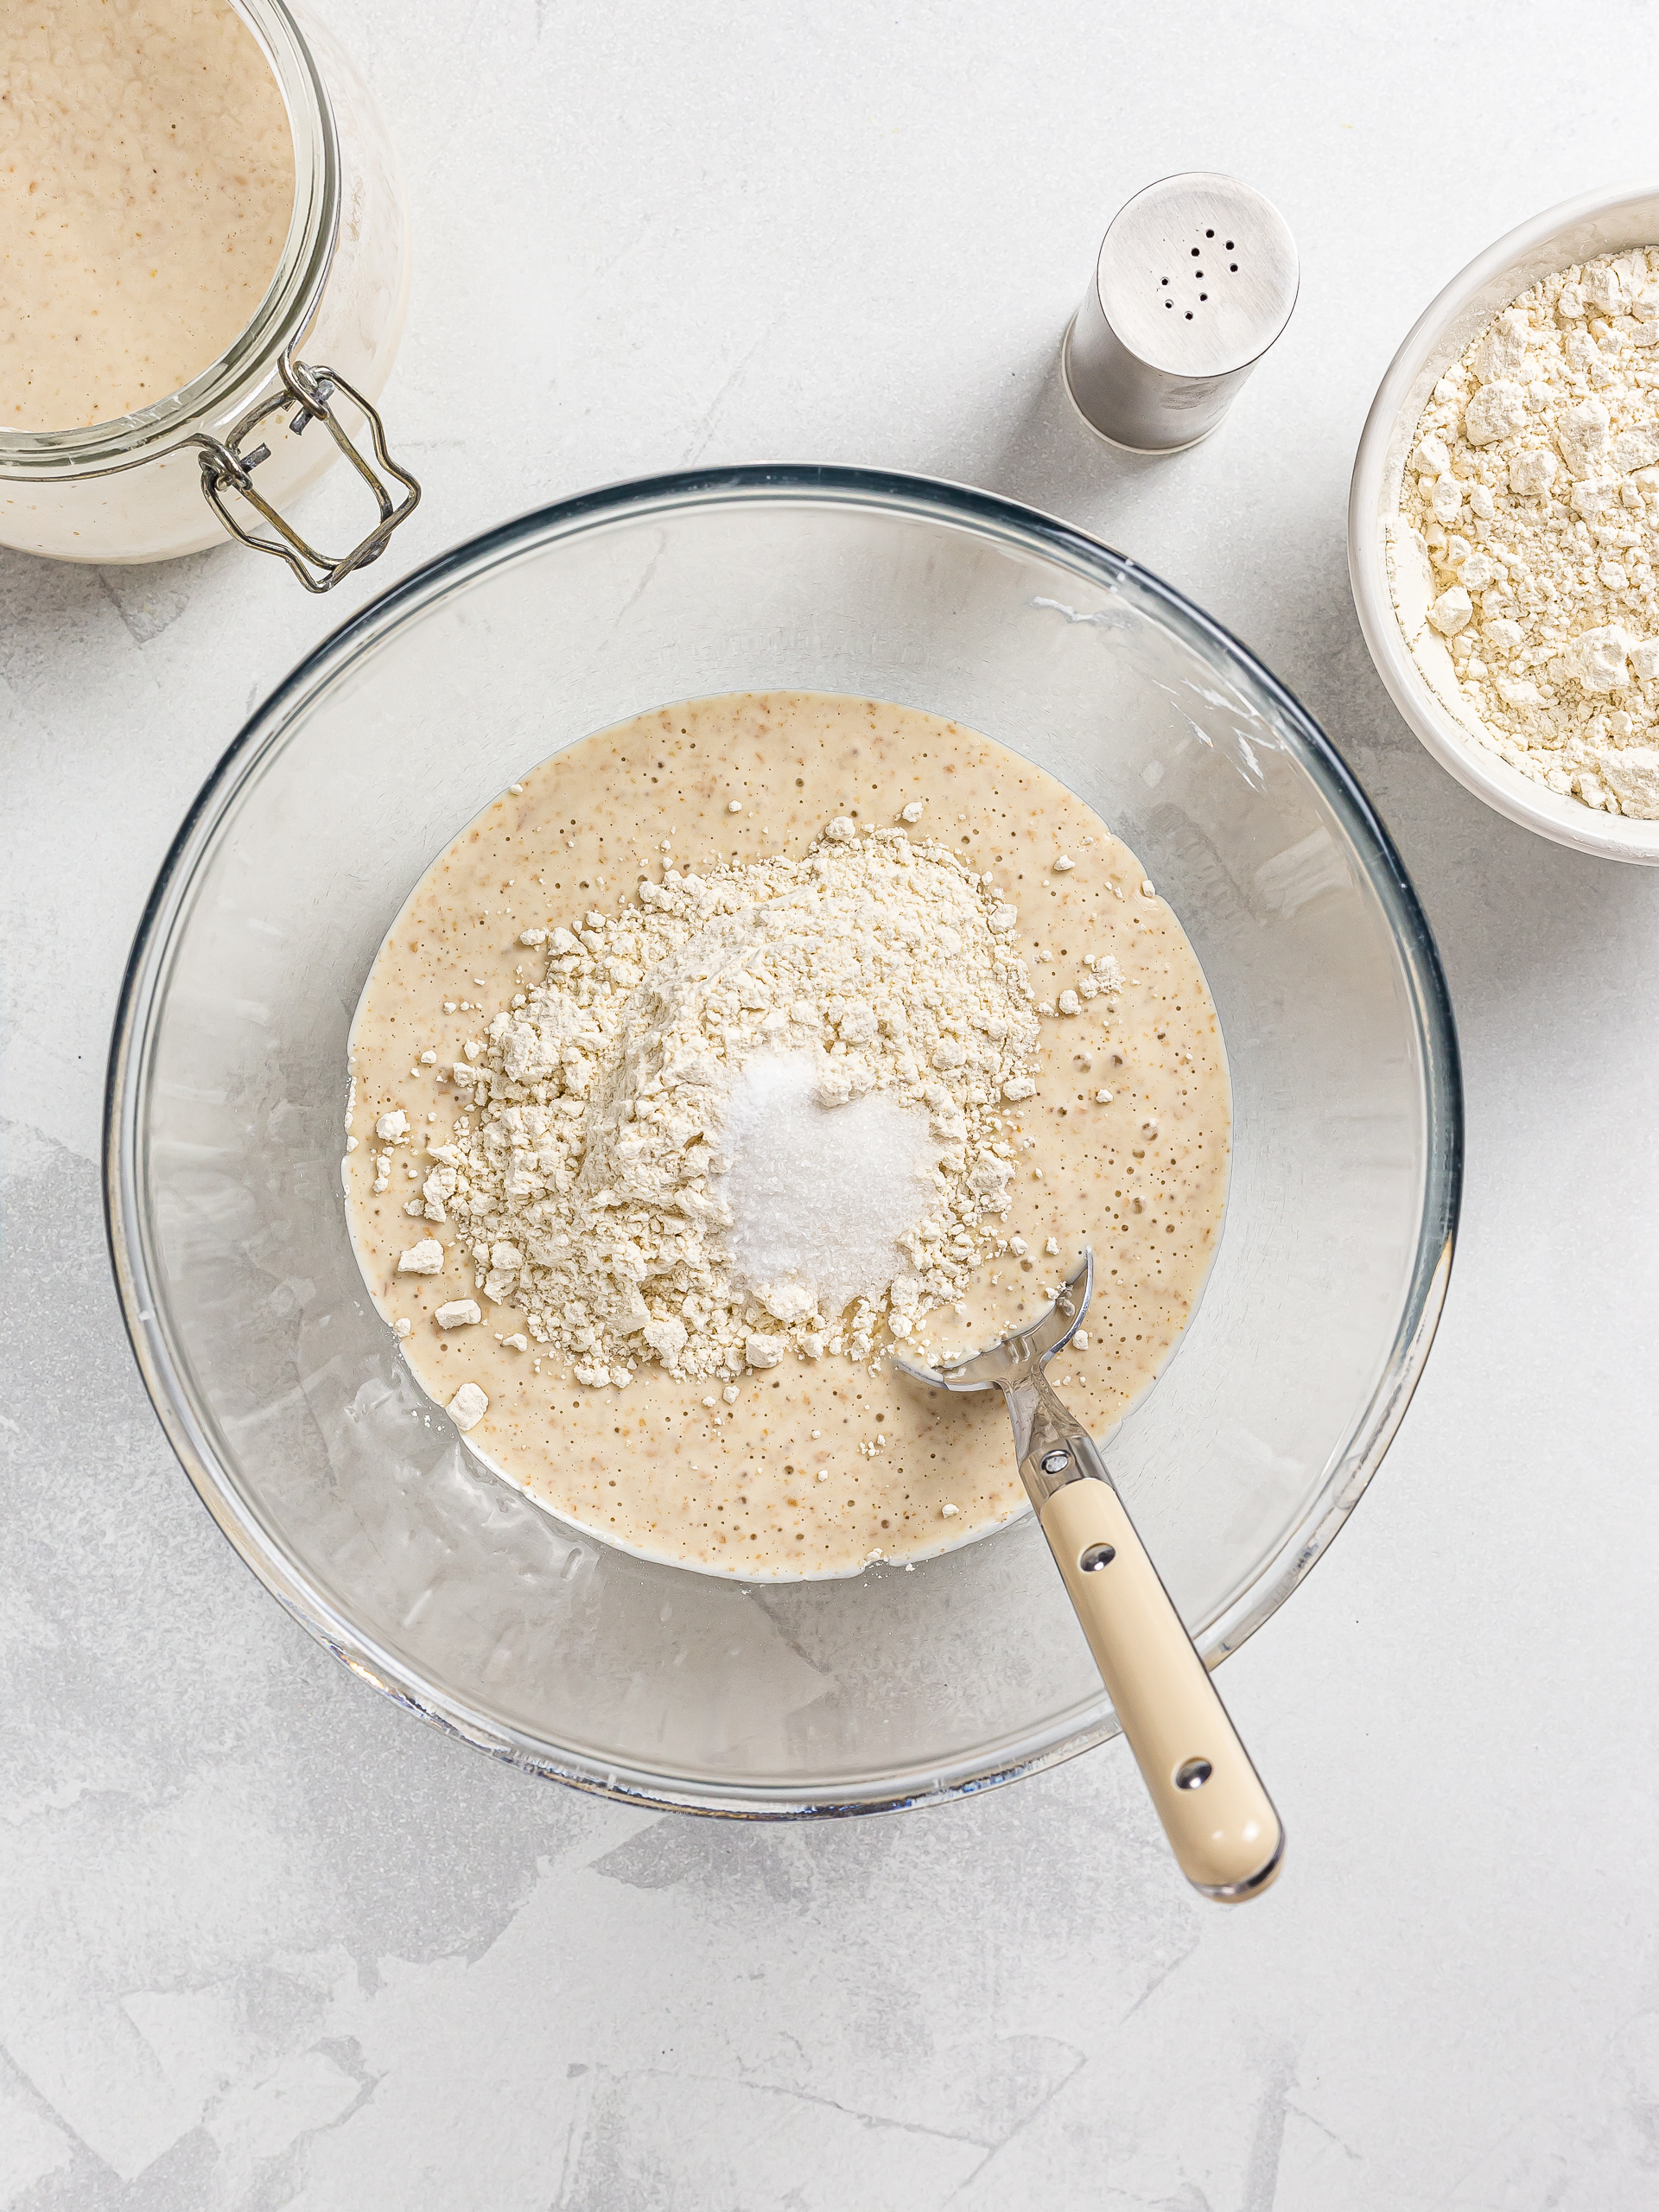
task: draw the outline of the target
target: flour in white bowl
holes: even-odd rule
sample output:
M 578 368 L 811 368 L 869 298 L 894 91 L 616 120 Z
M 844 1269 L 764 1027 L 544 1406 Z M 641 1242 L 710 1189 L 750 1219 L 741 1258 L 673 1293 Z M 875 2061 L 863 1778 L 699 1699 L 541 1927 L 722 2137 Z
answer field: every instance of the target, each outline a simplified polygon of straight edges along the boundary
M 1521 296 L 1438 382 L 1417 427 L 1389 544 L 1391 588 L 1405 635 L 1427 680 L 1467 733 L 1523 774 L 1595 810 L 1659 819 L 1659 593 L 1652 559 L 1659 519 L 1659 247 L 1624 251 L 1554 273 Z

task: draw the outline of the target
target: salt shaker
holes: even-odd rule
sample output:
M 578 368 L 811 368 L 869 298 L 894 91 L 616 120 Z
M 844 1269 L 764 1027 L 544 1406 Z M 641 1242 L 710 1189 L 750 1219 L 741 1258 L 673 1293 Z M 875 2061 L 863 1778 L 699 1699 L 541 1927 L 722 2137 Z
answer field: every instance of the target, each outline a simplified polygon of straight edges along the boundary
M 1063 352 L 1064 373 L 1071 397 L 1090 425 L 1114 443 L 1138 451 L 1167 454 L 1194 444 L 1216 428 L 1251 369 L 1285 329 L 1296 300 L 1300 272 L 1294 240 L 1281 214 L 1262 194 L 1224 175 L 1191 171 L 1153 183 L 1124 204 L 1105 234 L 1093 281 L 1067 333 Z

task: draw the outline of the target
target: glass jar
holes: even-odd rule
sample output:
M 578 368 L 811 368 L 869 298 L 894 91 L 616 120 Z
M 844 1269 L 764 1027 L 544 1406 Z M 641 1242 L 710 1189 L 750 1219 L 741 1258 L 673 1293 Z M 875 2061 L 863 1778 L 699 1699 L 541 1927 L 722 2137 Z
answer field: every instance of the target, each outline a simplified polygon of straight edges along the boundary
M 258 310 L 224 354 L 181 390 L 135 413 L 90 427 L 42 432 L 0 430 L 0 544 L 49 557 L 88 562 L 151 563 L 205 550 L 230 535 L 284 560 L 308 590 L 322 592 L 373 560 L 421 496 L 416 480 L 391 459 L 376 407 L 401 340 L 410 277 L 408 213 L 396 156 L 365 85 L 326 29 L 289 0 L 232 0 L 270 63 L 290 121 L 295 161 L 295 203 L 279 264 Z M 353 465 L 378 507 L 378 519 L 349 552 L 333 556 L 311 547 L 284 518 L 283 510 L 343 454 Z

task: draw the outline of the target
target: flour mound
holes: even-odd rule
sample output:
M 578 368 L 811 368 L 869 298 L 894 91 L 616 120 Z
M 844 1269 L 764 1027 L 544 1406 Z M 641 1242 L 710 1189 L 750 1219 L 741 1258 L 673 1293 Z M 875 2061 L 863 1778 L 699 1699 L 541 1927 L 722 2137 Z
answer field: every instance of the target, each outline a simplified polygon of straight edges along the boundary
M 944 847 L 836 819 L 803 859 L 762 859 L 639 884 L 638 906 L 524 937 L 548 948 L 545 979 L 493 1019 L 475 1058 L 454 1064 L 453 1078 L 472 1106 L 427 1180 L 427 1217 L 464 1224 L 484 1296 L 520 1307 L 537 1342 L 569 1358 L 580 1382 L 624 1387 L 647 1359 L 690 1378 L 774 1364 L 788 1352 L 868 1358 L 879 1329 L 907 1338 L 992 1254 L 1009 1199 L 1012 1150 L 996 1115 L 1002 1096 L 1028 1097 L 1039 1030 L 1024 965 L 1010 942 L 1018 916 Z
M 1659 819 L 1659 586 L 1651 560 L 1659 503 L 1659 246 L 1610 255 L 1548 276 L 1509 306 L 1437 384 L 1420 422 L 1387 545 L 1391 586 L 1402 627 L 1427 680 L 1465 729 L 1525 776 L 1596 810 Z

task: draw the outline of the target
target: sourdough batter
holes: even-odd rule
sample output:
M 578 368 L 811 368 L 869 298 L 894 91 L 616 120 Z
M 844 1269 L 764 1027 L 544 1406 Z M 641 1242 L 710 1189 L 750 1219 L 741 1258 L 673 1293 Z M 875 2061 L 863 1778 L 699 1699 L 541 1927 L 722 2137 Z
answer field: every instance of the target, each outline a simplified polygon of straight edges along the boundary
M 776 694 L 690 701 L 598 734 L 546 761 L 466 830 L 418 885 L 374 963 L 352 1033 L 353 1144 L 343 1164 L 349 1219 L 365 1280 L 423 1385 L 443 1404 L 470 1382 L 489 1400 L 467 1446 L 553 1512 L 639 1553 L 747 1579 L 852 1573 L 874 1555 L 900 1560 L 942 1549 L 1008 1519 L 1025 1503 L 1000 1395 L 967 1401 L 920 1391 L 893 1372 L 885 1351 L 861 1364 L 835 1355 L 746 1375 L 734 1385 L 688 1384 L 647 1363 L 627 1390 L 582 1389 L 525 1338 L 520 1313 L 479 1294 L 465 1232 L 416 1223 L 404 1210 L 460 1111 L 446 1071 L 515 992 L 540 979 L 544 955 L 520 944 L 520 931 L 620 907 L 671 861 L 678 868 L 805 848 L 834 816 L 885 828 L 921 800 L 924 831 L 994 875 L 1014 906 L 1037 1000 L 1058 1007 L 1090 957 L 1116 956 L 1122 991 L 1043 1016 L 1036 1093 L 1001 1109 L 1015 1164 L 1006 1254 L 981 1271 L 949 1333 L 981 1344 L 1035 1316 L 1087 1240 L 1097 1262 L 1086 1349 L 1069 1348 L 1051 1371 L 1096 1433 L 1112 1426 L 1162 1365 L 1192 1309 L 1214 1249 L 1224 1198 L 1229 1119 L 1227 1077 L 1216 1015 L 1192 949 L 1129 850 L 1053 778 L 975 733 L 907 709 L 823 695 Z M 384 1192 L 374 1192 L 377 1122 L 402 1113 L 410 1127 Z M 445 1247 L 438 1274 L 398 1274 L 398 1255 L 428 1235 Z M 480 1325 L 439 1330 L 436 1308 L 473 1297 L 485 1313 Z
M 277 84 L 250 29 L 225 0 L 7 0 L 0 56 L 0 429 L 41 431 L 85 427 L 135 412 L 175 393 L 213 364 L 251 320 L 277 268 L 293 207 L 295 166 L 291 134 Z

